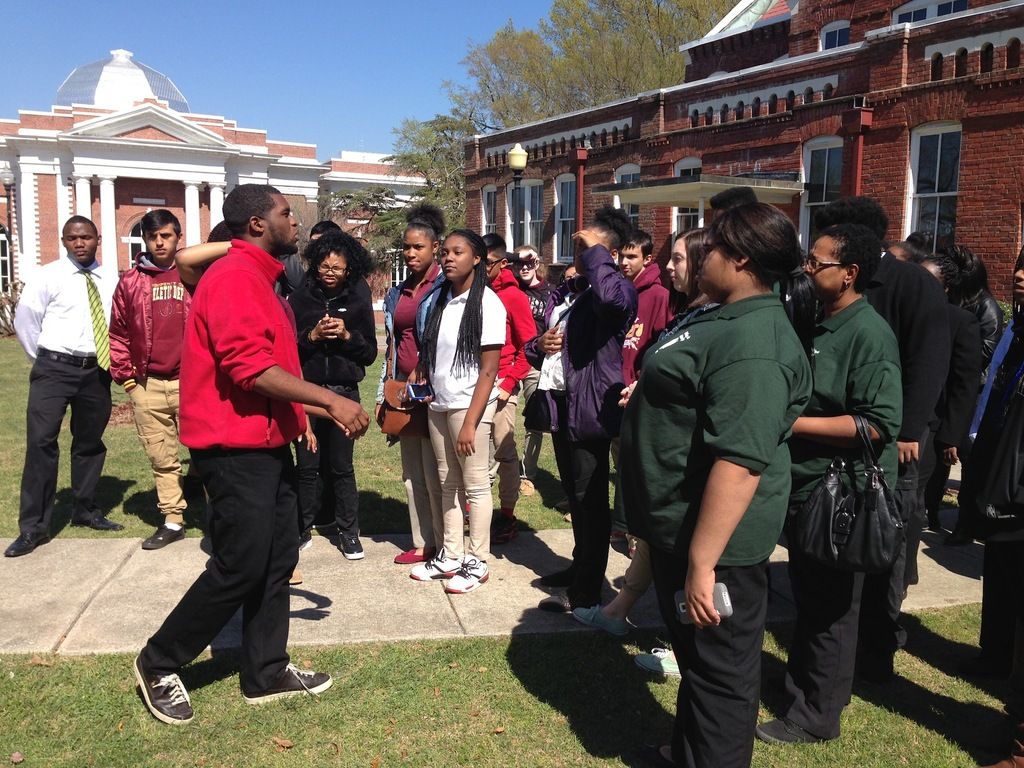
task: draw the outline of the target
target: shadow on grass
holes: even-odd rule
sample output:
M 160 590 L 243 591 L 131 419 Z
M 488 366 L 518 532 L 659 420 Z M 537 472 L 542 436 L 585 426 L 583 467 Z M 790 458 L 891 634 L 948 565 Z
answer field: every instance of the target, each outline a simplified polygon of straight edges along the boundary
M 638 671 L 629 652 L 617 641 L 597 633 L 570 633 L 549 636 L 539 643 L 537 636 L 512 636 L 506 654 L 510 669 L 528 693 L 561 713 L 572 731 L 588 754 L 601 758 L 620 758 L 628 765 L 643 765 L 635 760 L 638 747 L 645 743 L 661 743 L 671 731 L 673 716 L 654 697 L 648 687 L 650 678 Z M 666 684 L 676 685 L 678 681 L 672 680 Z
M 105 514 L 122 504 L 128 490 L 135 485 L 135 480 L 127 480 L 105 475 L 100 477 L 96 487 L 95 500 L 96 506 Z M 54 534 L 58 533 L 66 527 L 70 522 L 75 503 L 72 488 L 62 488 L 56 493 L 54 511 L 51 526 Z
M 162 526 L 165 516 L 159 511 L 155 488 L 152 489 L 136 491 L 124 501 L 123 510 L 125 515 L 137 518 L 142 522 L 155 527 Z M 186 477 L 184 491 L 187 507 L 184 513 L 186 528 L 206 532 L 207 514 L 205 493 L 201 482 L 198 477 Z

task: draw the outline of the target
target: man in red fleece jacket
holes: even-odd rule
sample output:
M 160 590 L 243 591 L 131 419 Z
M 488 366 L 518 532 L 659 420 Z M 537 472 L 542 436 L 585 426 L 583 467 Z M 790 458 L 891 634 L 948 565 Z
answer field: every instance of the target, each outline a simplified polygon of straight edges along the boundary
M 210 497 L 209 524 L 212 553 L 205 569 L 135 660 L 134 670 L 145 704 L 157 719 L 168 724 L 190 723 L 194 711 L 177 671 L 204 650 L 241 606 L 243 610 L 241 689 L 247 703 L 256 704 L 288 696 L 320 693 L 333 683 L 329 675 L 299 669 L 290 663 L 286 649 L 289 621 L 289 579 L 298 559 L 296 476 L 289 444 L 305 431 L 306 419 L 301 402 L 318 415 L 332 420 L 352 438 L 362 435 L 369 419 L 359 404 L 301 379 L 293 316 L 273 289 L 284 270 L 279 259 L 296 251 L 297 225 L 287 200 L 274 187 L 250 184 L 236 187 L 223 202 L 224 221 L 234 237 L 228 254 L 210 266 L 197 287 L 185 333 L 180 380 L 180 433 Z
M 519 455 L 515 442 L 516 413 L 520 383 L 532 368 L 524 353 L 524 345 L 536 336 L 536 328 L 529 300 L 521 289 L 515 276 L 508 267 L 509 258 L 504 241 L 495 234 L 487 234 L 484 239 L 488 247 L 487 272 L 491 288 L 497 295 L 506 309 L 506 339 L 501 351 L 496 382 L 499 389 L 498 402 L 492 429 L 494 457 L 491 467 L 491 483 L 497 476 L 499 492 L 500 511 L 492 525 L 491 544 L 503 544 L 513 539 L 518 531 L 515 509 L 520 493 Z
M 651 235 L 641 230 L 635 230 L 631 241 L 620 250 L 619 263 L 622 273 L 633 282 L 638 295 L 638 309 L 636 319 L 627 334 L 623 346 L 623 368 L 624 382 L 628 387 L 638 379 L 643 356 L 646 351 L 659 337 L 671 318 L 668 289 L 661 283 L 661 268 L 653 258 L 653 245 Z

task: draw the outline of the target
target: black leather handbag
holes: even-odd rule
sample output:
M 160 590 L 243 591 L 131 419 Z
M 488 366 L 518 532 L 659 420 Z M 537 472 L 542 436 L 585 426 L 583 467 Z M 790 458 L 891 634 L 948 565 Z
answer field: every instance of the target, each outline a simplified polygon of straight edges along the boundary
M 863 417 L 854 416 L 863 448 L 864 470 L 855 480 L 855 487 L 850 489 L 845 459 L 836 457 L 807 500 L 796 514 L 789 527 L 789 545 L 817 562 L 840 570 L 881 574 L 891 568 L 904 544 L 905 529 L 873 447 L 867 422 Z

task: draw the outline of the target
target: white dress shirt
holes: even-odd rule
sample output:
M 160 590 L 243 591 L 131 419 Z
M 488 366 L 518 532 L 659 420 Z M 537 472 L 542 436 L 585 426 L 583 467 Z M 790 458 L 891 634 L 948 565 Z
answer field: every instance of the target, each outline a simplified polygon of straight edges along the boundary
M 35 360 L 39 346 L 55 352 L 84 356 L 97 354 L 88 297 L 87 279 L 82 270 L 90 272 L 99 292 L 108 326 L 116 280 L 105 273 L 98 261 L 84 269 L 67 254 L 33 272 L 22 292 L 15 312 L 15 332 L 29 359 Z

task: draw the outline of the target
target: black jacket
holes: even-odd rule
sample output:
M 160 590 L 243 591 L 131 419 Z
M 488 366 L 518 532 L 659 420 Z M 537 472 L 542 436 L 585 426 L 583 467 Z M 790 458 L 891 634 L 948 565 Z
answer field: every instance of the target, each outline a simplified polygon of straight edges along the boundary
M 898 440 L 906 442 L 916 442 L 921 440 L 931 420 L 948 371 L 950 356 L 949 323 L 946 310 L 947 300 L 938 282 L 920 266 L 900 261 L 890 254 L 885 254 L 866 292 L 867 300 L 892 328 L 898 342 L 903 380 L 903 421 Z
M 971 312 L 952 304 L 947 304 L 951 342 L 951 358 L 946 382 L 936 410 L 939 426 L 934 440 L 943 447 L 961 447 L 966 443 L 967 435 L 975 408 L 978 395 L 978 382 L 982 365 L 981 333 L 978 321 Z
M 377 353 L 376 332 L 369 285 L 362 279 L 346 282 L 338 295 L 328 299 L 315 280 L 307 279 L 287 298 L 296 319 L 299 353 L 303 375 L 306 380 L 317 384 L 354 386 L 364 378 L 365 368 L 375 360 Z M 315 343 L 309 340 L 309 333 L 325 314 L 343 318 L 351 337 L 348 341 L 328 340 Z
M 995 350 L 1002 335 L 1004 327 L 1004 319 L 1002 310 L 997 302 L 991 294 L 983 290 L 973 302 L 964 304 L 963 308 L 973 313 L 979 322 L 982 341 L 982 368 L 986 372 Z

